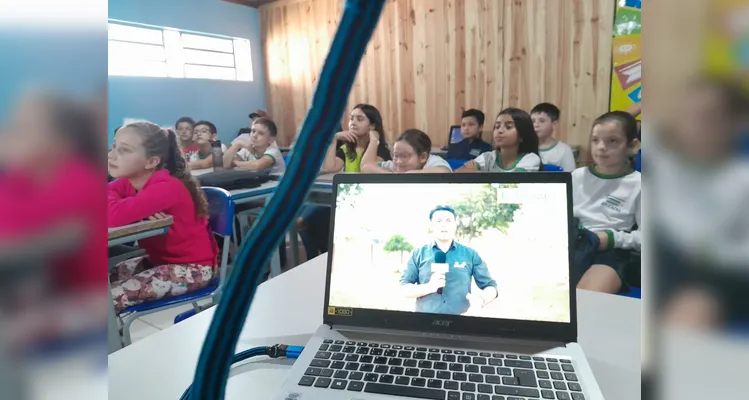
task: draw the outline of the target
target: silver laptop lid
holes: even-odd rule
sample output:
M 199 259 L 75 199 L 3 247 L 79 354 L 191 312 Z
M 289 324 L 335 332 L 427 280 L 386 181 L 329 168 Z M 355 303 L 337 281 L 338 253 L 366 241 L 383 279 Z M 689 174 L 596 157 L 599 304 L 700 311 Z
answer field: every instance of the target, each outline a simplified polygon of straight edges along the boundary
M 337 175 L 334 180 L 334 205 L 331 215 L 331 230 L 324 316 L 325 323 L 443 333 L 529 338 L 566 341 L 576 341 L 575 292 L 571 277 L 571 179 L 568 173 L 428 174 Z

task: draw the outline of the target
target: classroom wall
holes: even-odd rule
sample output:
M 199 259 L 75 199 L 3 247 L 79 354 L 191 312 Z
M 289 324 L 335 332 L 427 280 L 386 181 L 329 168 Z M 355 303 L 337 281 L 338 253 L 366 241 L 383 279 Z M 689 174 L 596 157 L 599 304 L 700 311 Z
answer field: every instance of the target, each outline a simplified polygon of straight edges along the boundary
M 265 76 L 261 50 L 259 12 L 253 8 L 217 0 L 109 0 L 109 17 L 121 20 L 249 39 L 251 44 L 254 81 L 250 82 L 192 79 L 129 77 L 109 76 L 109 139 L 111 144 L 113 130 L 121 125 L 124 118 L 145 118 L 161 125 L 172 125 L 181 116 L 190 116 L 196 120 L 203 119 L 213 122 L 217 127 L 222 141 L 227 141 L 234 137 L 238 130 L 249 125 L 248 114 L 252 111 L 266 108 L 266 102 L 264 84 Z
M 446 146 L 449 126 L 459 122 L 462 109 L 479 108 L 487 114 L 484 137 L 489 139 L 493 119 L 502 108 L 512 106 L 528 109 L 538 102 L 551 101 L 562 109 L 561 138 L 573 144 L 586 145 L 592 121 L 608 109 L 611 66 L 611 50 L 614 0 L 399 0 L 388 2 L 361 65 L 349 102 L 349 109 L 358 102 L 376 105 L 383 115 L 389 140 L 405 129 L 415 127 L 428 133 L 436 146 Z M 267 69 L 266 86 L 268 109 L 278 124 L 282 143 L 289 143 L 302 123 L 321 67 L 341 14 L 341 0 L 280 0 L 260 8 L 263 50 Z

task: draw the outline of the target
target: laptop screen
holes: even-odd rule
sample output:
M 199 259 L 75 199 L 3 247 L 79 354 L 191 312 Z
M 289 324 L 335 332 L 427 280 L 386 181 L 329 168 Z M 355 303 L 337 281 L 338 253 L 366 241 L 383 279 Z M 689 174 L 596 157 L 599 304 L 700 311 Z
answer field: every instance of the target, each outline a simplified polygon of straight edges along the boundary
M 462 141 L 463 139 L 461 128 L 460 126 L 452 126 L 450 130 L 450 134 L 449 143 L 452 144 L 458 143 Z
M 386 310 L 546 322 L 570 322 L 570 306 L 567 196 L 565 183 L 516 183 L 512 184 L 456 183 L 348 183 L 339 185 L 336 203 L 328 306 L 352 309 Z

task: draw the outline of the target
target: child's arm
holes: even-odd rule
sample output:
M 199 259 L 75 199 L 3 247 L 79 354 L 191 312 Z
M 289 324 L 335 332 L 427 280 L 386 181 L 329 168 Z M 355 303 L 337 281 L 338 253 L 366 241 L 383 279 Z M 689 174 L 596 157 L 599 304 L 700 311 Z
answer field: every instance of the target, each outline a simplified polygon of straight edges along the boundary
M 599 250 L 601 251 L 617 249 L 641 251 L 641 217 L 640 196 L 636 199 L 635 219 L 638 229 L 630 232 L 610 230 L 602 231 L 597 233 L 601 242 Z
M 109 184 L 108 207 L 108 227 L 114 227 L 121 226 L 137 222 L 169 208 L 174 204 L 175 200 L 173 186 L 165 182 L 158 182 L 149 185 L 133 196 L 122 198 L 118 193 L 118 189 L 115 184 L 123 185 L 128 184 L 125 180 L 118 182 L 116 181 Z
M 272 156 L 268 154 L 264 154 L 261 158 L 257 160 L 243 161 L 235 160 L 234 164 L 237 168 L 249 170 L 254 171 L 263 171 L 270 170 L 274 166 L 276 161 Z
M 368 146 L 363 155 L 361 161 L 361 171 L 365 173 L 391 173 L 392 171 L 385 168 L 379 165 L 378 158 L 379 139 L 376 133 L 373 137 L 370 133 L 370 140 Z
M 239 143 L 235 141 L 226 151 L 223 156 L 223 160 L 224 168 L 228 169 L 233 168 L 235 160 L 238 160 L 237 153 L 243 147 Z
M 481 154 L 473 160 L 467 162 L 460 168 L 455 171 L 460 173 L 469 172 L 479 172 L 483 170 L 489 171 L 488 167 L 490 163 L 489 159 L 491 155 L 491 151 Z
M 332 142 L 327 151 L 322 167 L 322 171 L 331 172 L 337 172 L 343 169 L 344 165 L 344 160 L 338 157 L 337 151 L 338 151 L 336 138 L 334 138 Z
M 479 172 L 480 170 L 478 164 L 475 160 L 471 160 L 467 162 L 462 166 L 454 172 L 460 173 L 462 173 Z
M 449 163 L 442 158 L 438 156 L 430 155 L 423 169 L 419 170 L 413 170 L 407 172 L 416 173 L 448 173 L 452 172 Z
M 212 159 L 212 155 L 210 155 L 206 158 L 201 160 L 190 161 L 188 164 L 191 169 L 205 169 L 210 168 L 213 166 Z

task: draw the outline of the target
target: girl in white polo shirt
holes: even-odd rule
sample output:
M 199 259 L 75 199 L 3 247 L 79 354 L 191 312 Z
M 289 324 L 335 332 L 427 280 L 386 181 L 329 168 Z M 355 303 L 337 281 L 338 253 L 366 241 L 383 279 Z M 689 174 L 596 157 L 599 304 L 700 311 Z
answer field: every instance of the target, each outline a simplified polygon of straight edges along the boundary
M 402 133 L 393 145 L 392 161 L 377 161 L 378 141 L 378 133 L 372 130 L 369 145 L 362 159 L 361 166 L 362 173 L 404 173 L 408 172 L 425 173 L 439 173 L 452 172 L 450 165 L 441 157 L 430 154 L 432 143 L 427 134 L 417 129 L 409 129 Z
M 538 171 L 543 169 L 539 152 L 539 140 L 534 128 L 530 115 L 525 111 L 515 108 L 506 108 L 499 113 L 494 123 L 493 138 L 495 150 L 483 153 L 473 160 L 468 162 L 456 172 L 505 172 Z
M 640 252 L 641 241 L 639 228 L 641 224 L 641 174 L 632 169 L 628 154 L 637 144 L 637 124 L 635 118 L 626 112 L 614 111 L 605 114 L 594 121 L 590 143 L 594 165 L 577 169 L 572 172 L 573 209 L 575 217 L 579 219 L 581 228 L 577 252 L 584 251 L 585 243 L 593 253 L 590 257 L 581 257 L 576 253 L 576 273 L 581 277 L 577 288 L 609 293 L 618 293 L 625 284 L 623 277 L 628 264 L 633 261 L 632 251 Z

